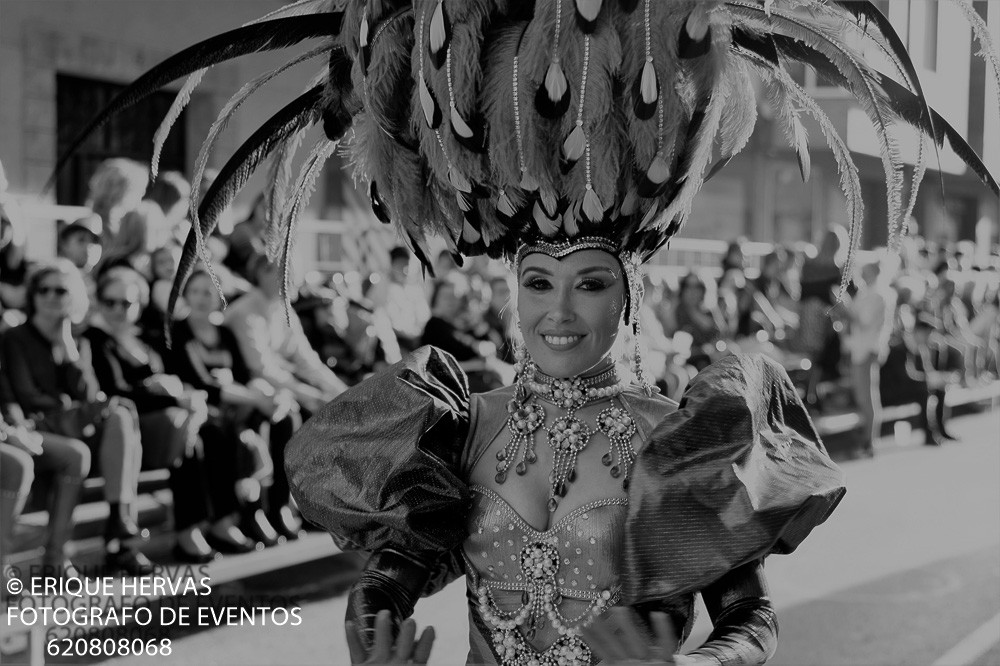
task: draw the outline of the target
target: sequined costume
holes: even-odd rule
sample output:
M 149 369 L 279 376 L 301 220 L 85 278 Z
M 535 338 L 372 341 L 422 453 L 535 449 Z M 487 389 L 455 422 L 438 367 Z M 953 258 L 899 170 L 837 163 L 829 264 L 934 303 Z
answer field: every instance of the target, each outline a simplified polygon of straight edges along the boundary
M 507 404 L 514 388 L 469 396 L 463 376 L 451 356 L 426 346 L 397 365 L 349 390 L 304 426 L 289 445 L 288 468 L 294 496 L 306 517 L 330 530 L 340 547 L 375 552 L 351 597 L 349 613 L 360 619 L 389 607 L 398 621 L 410 614 L 419 595 L 433 593 L 461 574 L 467 574 L 470 620 L 470 664 L 592 664 L 589 648 L 578 636 L 579 627 L 614 604 L 629 604 L 642 611 L 667 610 L 683 636 L 692 623 L 694 594 L 702 592 L 716 628 L 711 638 L 692 655 L 707 664 L 762 664 L 774 651 L 777 627 L 760 570 L 765 555 L 789 552 L 836 507 L 844 492 L 841 473 L 828 457 L 783 370 L 762 356 L 731 356 L 700 373 L 679 404 L 629 388 L 594 407 L 620 406 L 635 425 L 635 459 L 627 492 L 574 506 L 572 492 L 562 499 L 568 511 L 542 530 L 528 522 L 493 487 L 469 481 L 473 468 L 508 422 Z

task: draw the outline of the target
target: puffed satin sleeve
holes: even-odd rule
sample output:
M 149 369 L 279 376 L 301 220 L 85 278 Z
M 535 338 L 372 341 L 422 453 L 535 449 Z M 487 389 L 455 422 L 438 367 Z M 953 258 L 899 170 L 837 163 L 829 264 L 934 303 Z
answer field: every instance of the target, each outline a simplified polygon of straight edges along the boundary
M 679 405 L 654 428 L 646 445 L 638 454 L 632 482 L 623 563 L 623 597 L 632 605 L 704 590 L 738 568 L 773 553 L 789 553 L 833 511 L 845 493 L 843 474 L 828 456 L 788 376 L 779 364 L 761 355 L 733 355 L 711 365 L 693 379 Z
M 342 393 L 302 426 L 287 446 L 286 467 L 292 494 L 305 517 L 328 530 L 342 549 L 372 551 L 395 549 L 439 565 L 425 593 L 433 591 L 460 572 L 459 559 L 452 554 L 463 541 L 470 496 L 466 482 L 459 475 L 459 464 L 468 433 L 469 399 L 467 380 L 453 357 L 434 347 L 422 347 L 400 362 Z

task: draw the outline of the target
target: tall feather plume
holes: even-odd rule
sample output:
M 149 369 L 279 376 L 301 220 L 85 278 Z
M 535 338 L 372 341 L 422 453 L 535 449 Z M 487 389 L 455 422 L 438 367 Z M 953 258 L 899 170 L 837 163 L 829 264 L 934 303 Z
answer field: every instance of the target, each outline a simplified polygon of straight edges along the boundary
M 972 28 L 973 34 L 980 45 L 980 50 L 976 53 L 991 65 L 996 85 L 994 90 L 997 94 L 997 105 L 1000 106 L 1000 57 L 992 41 L 989 28 L 970 2 L 963 0 L 952 0 L 953 4 L 961 10 Z
M 322 87 L 318 86 L 294 100 L 277 112 L 247 139 L 224 166 L 203 199 L 198 211 L 202 234 L 206 236 L 211 234 L 217 224 L 219 214 L 228 208 L 238 192 L 249 179 L 256 169 L 277 146 L 302 126 L 317 122 L 319 115 L 318 106 L 322 98 Z M 167 311 L 168 320 L 172 316 L 182 288 L 195 266 L 198 251 L 195 231 L 191 228 L 184 245 L 169 299 Z M 169 342 L 169 326 L 166 336 Z
M 150 167 L 150 174 L 152 180 L 158 176 L 158 168 L 162 150 L 170 131 L 175 124 L 180 115 L 190 102 L 191 96 L 210 68 L 206 67 L 189 75 L 183 86 L 174 99 L 169 110 L 154 135 L 154 144 Z M 244 24 L 244 27 L 282 17 L 306 15 L 313 14 L 320 11 L 325 5 L 329 4 L 329 0 L 299 0 L 269 12 L 263 16 Z
M 692 75 L 697 97 L 704 108 L 704 114 L 700 121 L 700 127 L 684 149 L 687 154 L 685 167 L 674 176 L 679 186 L 656 224 L 661 225 L 674 220 L 684 220 L 689 213 L 695 196 L 703 183 L 703 175 L 711 159 L 714 141 L 718 131 L 725 103 L 723 77 L 727 76 L 728 55 L 731 38 L 730 27 L 718 13 L 710 15 L 710 43 L 708 52 L 695 60 L 697 69 Z M 692 12 L 702 10 L 699 4 Z M 686 28 L 681 34 L 686 34 Z
M 884 54 L 906 86 L 923 101 L 924 118 L 927 122 L 931 122 L 931 111 L 924 95 L 919 77 L 902 40 L 893 27 L 887 17 L 869 0 L 838 0 L 831 6 L 819 5 L 820 10 L 847 12 L 855 18 L 854 22 L 847 21 L 847 25 L 867 38 L 867 43 L 873 44 Z M 899 220 L 891 220 L 888 234 L 890 249 L 895 250 L 902 235 L 905 235 L 905 228 L 900 234 L 898 225 L 905 225 L 916 205 L 919 188 L 926 171 L 925 137 L 922 132 L 918 138 L 918 156 L 911 178 L 909 196 L 903 213 Z M 937 160 L 941 191 L 944 192 L 943 172 L 940 168 L 940 156 L 937 143 L 932 142 Z
M 623 31 L 623 69 L 625 82 L 641 80 L 646 65 L 647 37 L 649 42 L 648 52 L 659 86 L 655 108 L 648 120 L 637 116 L 632 108 L 635 103 L 633 98 L 624 115 L 636 172 L 642 175 L 643 196 L 651 196 L 667 182 L 678 139 L 682 132 L 686 116 L 691 113 L 678 92 L 680 63 L 677 54 L 678 38 L 687 15 L 694 7 L 695 2 L 657 2 L 653 0 L 643 0 L 636 10 L 627 16 L 627 29 Z M 634 83 L 629 93 L 635 96 Z
M 189 103 L 194 90 L 198 87 L 209 68 L 203 68 L 189 75 L 181 89 L 173 101 L 167 114 L 154 135 L 154 144 L 150 167 L 150 177 L 154 180 L 157 176 L 162 150 L 170 131 L 183 111 Z
M 265 193 L 267 209 L 265 215 L 265 221 L 279 220 L 282 211 L 286 209 L 286 205 L 292 184 L 293 174 L 293 163 L 297 152 L 311 125 L 305 124 L 294 131 L 274 148 L 268 168 Z M 269 224 L 265 227 L 264 242 L 265 247 L 274 257 L 281 242 L 280 238 L 269 232 L 274 229 L 274 225 Z M 309 91 L 318 86 L 322 88 L 328 74 L 328 66 L 321 70 L 308 84 L 305 91 Z
M 124 89 L 93 119 L 80 131 L 57 161 L 46 190 L 51 187 L 55 177 L 66 164 L 69 158 L 93 132 L 115 115 L 137 103 L 171 82 L 201 69 L 244 55 L 288 47 L 312 38 L 335 36 L 339 30 L 341 14 L 337 12 L 280 18 L 235 29 L 200 42 L 176 54 L 148 71 Z
M 323 138 L 313 149 L 305 161 L 296 184 L 291 206 L 281 223 L 284 242 L 279 262 L 279 269 L 282 275 L 281 294 L 284 300 L 287 320 L 291 325 L 291 303 L 289 293 L 291 274 L 289 260 L 294 242 L 296 224 L 300 216 L 302 209 L 306 207 L 315 189 L 317 180 L 325 163 L 337 148 L 338 142 Z
M 758 54 L 739 48 L 738 53 L 757 66 L 770 86 L 770 92 L 777 99 L 776 106 L 780 107 L 790 103 L 798 105 L 816 121 L 834 157 L 838 167 L 841 188 L 846 200 L 849 214 L 849 226 L 850 232 L 848 258 L 841 276 L 840 297 L 845 293 L 851 274 L 851 266 L 857 249 L 864 212 L 860 180 L 857 168 L 849 150 L 829 118 L 812 97 L 795 82 L 782 67 L 776 67 Z M 790 102 L 785 102 L 781 98 L 786 95 L 792 98 Z
M 268 82 L 290 68 L 327 52 L 327 46 L 321 46 L 313 49 L 290 60 L 281 66 L 254 79 L 246 84 L 227 102 L 210 128 L 196 159 L 191 188 L 191 221 L 202 258 L 206 265 L 210 263 L 208 250 L 201 232 L 201 227 L 198 217 L 197 206 L 200 201 L 200 187 L 202 179 L 217 138 L 227 125 L 235 113 L 248 98 Z
M 821 52 L 832 62 L 849 83 L 848 87 L 873 123 L 887 181 L 886 195 L 889 219 L 898 222 L 902 215 L 903 164 L 898 145 L 891 127 L 891 119 L 885 100 L 871 83 L 869 76 L 870 69 L 865 66 L 858 55 L 854 54 L 835 31 L 817 23 L 807 23 L 798 16 L 773 8 L 766 15 L 763 8 L 738 0 L 728 0 L 726 5 L 741 13 L 755 15 L 774 29 L 788 35 Z

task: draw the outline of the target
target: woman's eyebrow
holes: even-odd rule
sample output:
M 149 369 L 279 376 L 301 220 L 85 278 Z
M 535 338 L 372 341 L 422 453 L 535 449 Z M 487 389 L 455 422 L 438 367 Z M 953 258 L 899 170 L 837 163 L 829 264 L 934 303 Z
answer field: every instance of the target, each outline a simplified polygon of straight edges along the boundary
M 605 272 L 611 275 L 616 278 L 618 277 L 618 272 L 609 267 L 595 266 L 582 269 L 578 272 L 578 275 L 583 275 L 596 273 L 601 272 Z

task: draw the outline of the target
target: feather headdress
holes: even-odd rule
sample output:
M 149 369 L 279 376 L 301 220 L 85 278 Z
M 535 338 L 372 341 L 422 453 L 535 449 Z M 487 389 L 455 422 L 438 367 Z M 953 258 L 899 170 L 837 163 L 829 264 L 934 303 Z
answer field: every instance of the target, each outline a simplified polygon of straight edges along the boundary
M 815 119 L 838 164 L 851 222 L 853 251 L 862 217 L 861 185 L 850 151 L 820 107 L 789 73 L 790 65 L 805 64 L 823 79 L 852 93 L 875 126 L 886 176 L 891 243 L 911 209 L 926 160 L 922 143 L 908 201 L 903 201 L 904 175 L 898 136 L 901 124 L 915 128 L 937 148 L 947 142 L 998 197 L 998 184 L 964 139 L 927 104 L 913 64 L 886 17 L 869 1 L 847 0 L 299 0 L 250 24 L 192 46 L 154 69 L 120 94 L 84 133 L 92 131 L 110 116 L 175 79 L 190 76 L 157 139 L 161 140 L 208 66 L 246 54 L 309 42 L 306 53 L 288 63 L 327 53 L 329 64 L 319 84 L 279 111 L 235 153 L 201 203 L 183 255 L 175 293 L 190 272 L 201 242 L 253 170 L 273 156 L 269 246 L 285 264 L 297 216 L 325 159 L 342 142 L 379 220 L 393 224 L 428 269 L 427 236 L 441 235 L 455 254 L 513 257 L 525 242 L 599 237 L 644 261 L 680 230 L 703 183 L 746 145 L 757 120 L 754 78 L 761 80 L 806 179 L 811 168 L 803 116 Z M 248 82 L 223 110 L 199 159 L 205 165 L 216 135 L 235 108 L 285 67 Z M 326 137 L 312 151 L 298 179 L 291 176 L 290 163 L 306 128 L 321 124 Z M 980 17 L 962 0 L 954 0 L 968 17 L 986 60 L 1000 84 L 1000 63 Z M 873 48 L 893 71 L 877 71 L 860 53 Z

